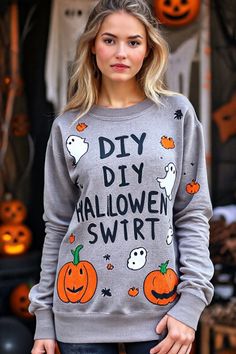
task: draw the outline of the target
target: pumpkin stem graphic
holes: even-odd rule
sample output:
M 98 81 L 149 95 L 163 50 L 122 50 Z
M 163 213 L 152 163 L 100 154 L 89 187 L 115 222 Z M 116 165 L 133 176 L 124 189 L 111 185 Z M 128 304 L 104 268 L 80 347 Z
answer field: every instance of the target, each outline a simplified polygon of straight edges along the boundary
M 161 264 L 159 267 L 160 267 L 160 271 L 163 275 L 166 274 L 167 270 L 167 265 L 168 267 L 169 260 L 165 261 L 167 262 Z
M 71 252 L 74 258 L 73 263 L 74 265 L 78 265 L 79 261 L 80 263 L 79 253 L 80 251 L 83 247 L 83 245 L 78 245 L 75 250 L 71 250 Z

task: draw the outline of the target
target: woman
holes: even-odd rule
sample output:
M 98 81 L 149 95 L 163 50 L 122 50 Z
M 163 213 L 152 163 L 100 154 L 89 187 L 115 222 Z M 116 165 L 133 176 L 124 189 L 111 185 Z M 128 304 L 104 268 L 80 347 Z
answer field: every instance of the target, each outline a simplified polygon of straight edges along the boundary
M 96 5 L 89 18 L 84 32 L 79 41 L 76 58 L 70 81 L 68 101 L 63 113 L 54 121 L 48 143 L 45 162 L 44 219 L 46 226 L 46 235 L 43 250 L 40 282 L 30 292 L 30 312 L 35 313 L 37 321 L 33 354 L 46 353 L 53 354 L 56 339 L 62 353 L 96 353 L 111 354 L 118 353 L 117 343 L 124 343 L 128 354 L 158 353 L 163 354 L 186 354 L 190 352 L 197 324 L 202 311 L 212 300 L 213 288 L 210 282 L 213 272 L 208 250 L 209 222 L 212 212 L 207 182 L 202 127 L 195 114 L 193 107 L 186 97 L 167 91 L 162 82 L 167 63 L 167 46 L 159 32 L 158 25 L 145 1 L 103 0 Z

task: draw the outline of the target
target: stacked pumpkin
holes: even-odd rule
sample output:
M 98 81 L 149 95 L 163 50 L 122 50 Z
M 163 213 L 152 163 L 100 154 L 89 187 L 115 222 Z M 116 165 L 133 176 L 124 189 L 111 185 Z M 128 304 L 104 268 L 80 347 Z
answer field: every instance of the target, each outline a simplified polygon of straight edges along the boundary
M 28 251 L 31 245 L 32 241 L 32 234 L 29 228 L 25 225 L 23 223 L 26 217 L 27 213 L 26 207 L 24 205 L 20 200 L 9 198 L 0 202 L 0 220 L 3 222 L 0 226 L 0 254 L 7 256 L 13 256 L 20 255 Z

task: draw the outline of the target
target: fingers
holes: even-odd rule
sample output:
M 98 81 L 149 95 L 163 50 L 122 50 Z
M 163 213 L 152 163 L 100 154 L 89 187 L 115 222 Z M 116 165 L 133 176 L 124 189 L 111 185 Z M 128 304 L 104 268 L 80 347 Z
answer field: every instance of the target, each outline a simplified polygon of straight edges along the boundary
M 167 327 L 167 323 L 168 317 L 166 314 L 158 324 L 156 327 L 156 331 L 158 334 L 162 333 L 165 328 Z
M 48 339 L 44 339 L 46 340 L 35 340 L 34 345 L 32 349 L 31 354 L 54 354 L 55 352 L 55 346 L 56 342 L 54 340 Z
M 150 354 L 157 354 L 155 353 L 161 354 L 168 353 L 170 349 L 171 349 L 175 342 L 169 337 L 171 336 L 168 336 L 157 345 L 150 350 Z

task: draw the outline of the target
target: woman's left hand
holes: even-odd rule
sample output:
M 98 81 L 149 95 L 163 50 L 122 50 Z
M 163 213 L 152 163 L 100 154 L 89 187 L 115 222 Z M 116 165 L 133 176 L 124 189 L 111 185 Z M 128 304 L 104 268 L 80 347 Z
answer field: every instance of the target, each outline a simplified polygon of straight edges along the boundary
M 162 333 L 164 329 L 167 329 L 167 336 L 157 345 L 150 350 L 150 354 L 157 354 L 155 353 L 162 354 L 189 354 L 195 337 L 195 330 L 181 322 L 172 317 L 168 315 L 164 315 L 166 316 L 157 324 L 156 331 L 158 334 Z

